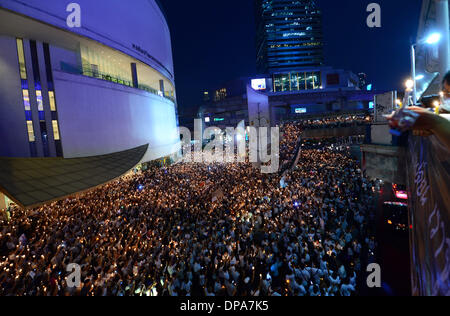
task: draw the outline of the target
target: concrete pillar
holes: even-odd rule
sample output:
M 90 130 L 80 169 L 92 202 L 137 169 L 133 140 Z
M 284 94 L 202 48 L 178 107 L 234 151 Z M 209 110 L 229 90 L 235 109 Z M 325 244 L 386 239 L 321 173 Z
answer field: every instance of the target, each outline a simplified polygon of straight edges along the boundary
M 139 88 L 138 76 L 137 71 L 137 67 L 136 63 L 131 63 L 131 70 L 133 85 L 134 88 Z
M 441 34 L 441 41 L 439 45 L 439 54 L 440 68 L 441 82 L 443 77 L 450 69 L 450 34 L 449 11 L 449 0 L 436 0 L 436 20 L 439 31 Z
M 164 80 L 160 80 L 159 82 L 160 84 L 160 90 L 163 94 L 164 95 L 165 95 L 165 91 Z

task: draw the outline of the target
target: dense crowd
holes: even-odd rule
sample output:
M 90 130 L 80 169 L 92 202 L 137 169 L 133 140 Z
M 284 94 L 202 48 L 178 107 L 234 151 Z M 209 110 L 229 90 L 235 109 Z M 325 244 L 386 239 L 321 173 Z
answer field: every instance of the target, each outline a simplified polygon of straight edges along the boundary
M 365 114 L 353 114 L 349 115 L 343 115 L 332 117 L 310 118 L 297 120 L 297 125 L 301 126 L 304 130 L 309 129 L 337 128 L 350 127 L 362 126 L 368 124 L 372 122 L 372 116 Z
M 126 177 L 82 195 L 57 202 L 31 210 L 11 209 L 10 218 L 2 217 L 0 225 L 0 295 L 107 295 L 122 296 L 133 295 L 164 296 L 316 296 L 353 295 L 359 293 L 360 282 L 368 254 L 375 251 L 375 243 L 368 228 L 372 211 L 374 184 L 366 179 L 346 148 L 331 148 L 328 141 L 305 144 L 297 167 L 284 177 L 285 186 L 280 186 L 280 176 L 276 174 L 265 175 L 247 163 L 210 164 L 182 163 L 165 168 L 153 167 L 141 173 Z M 293 156 L 300 129 L 295 125 L 287 125 L 283 127 L 282 156 L 288 160 Z M 81 287 L 69 288 L 66 284 L 67 266 L 73 262 L 81 266 Z M 213 192 L 221 192 L 219 199 Z

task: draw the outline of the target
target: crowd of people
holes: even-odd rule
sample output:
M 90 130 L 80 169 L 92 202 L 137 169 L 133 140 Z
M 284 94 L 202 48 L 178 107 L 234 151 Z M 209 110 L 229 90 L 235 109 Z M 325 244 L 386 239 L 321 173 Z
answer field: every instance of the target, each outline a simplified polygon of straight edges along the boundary
M 166 167 L 152 167 L 138 174 L 125 177 L 87 193 L 43 206 L 32 210 L 12 209 L 9 217 L 0 219 L 0 295 L 47 296 L 57 295 L 106 296 L 348 296 L 360 293 L 360 285 L 369 255 L 375 251 L 376 245 L 369 226 L 374 203 L 374 183 L 366 179 L 346 148 L 330 148 L 330 141 L 304 142 L 297 167 L 283 177 L 285 185 L 280 186 L 280 174 L 263 174 L 248 163 L 181 163 Z M 283 126 L 283 139 L 280 147 L 283 160 L 292 159 L 301 130 L 295 123 Z M 74 263 L 81 267 L 81 283 L 79 287 L 69 287 L 66 282 L 67 266 Z M 213 196 L 216 191 L 222 192 L 219 198 Z
M 312 118 L 298 119 L 295 123 L 300 126 L 305 130 L 310 129 L 339 128 L 348 127 L 362 126 L 371 123 L 373 119 L 371 115 L 365 114 L 350 114 L 348 115 L 342 115 L 331 117 L 330 116 L 317 118 Z

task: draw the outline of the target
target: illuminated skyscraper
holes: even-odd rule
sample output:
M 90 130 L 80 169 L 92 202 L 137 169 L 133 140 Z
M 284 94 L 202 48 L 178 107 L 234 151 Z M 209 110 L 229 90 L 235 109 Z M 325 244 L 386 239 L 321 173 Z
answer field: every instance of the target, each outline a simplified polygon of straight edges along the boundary
M 262 73 L 271 73 L 302 69 L 321 66 L 323 63 L 323 50 L 322 23 L 321 12 L 316 3 L 316 0 L 255 0 L 257 36 L 257 63 L 258 71 Z

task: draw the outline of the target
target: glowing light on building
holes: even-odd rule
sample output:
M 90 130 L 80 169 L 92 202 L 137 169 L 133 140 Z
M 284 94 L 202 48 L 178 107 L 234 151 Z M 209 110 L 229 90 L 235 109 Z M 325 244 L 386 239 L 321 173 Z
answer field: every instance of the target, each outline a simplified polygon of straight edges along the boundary
M 252 89 L 257 90 L 266 90 L 267 86 L 266 83 L 266 79 L 252 79 L 251 81 L 251 85 Z

